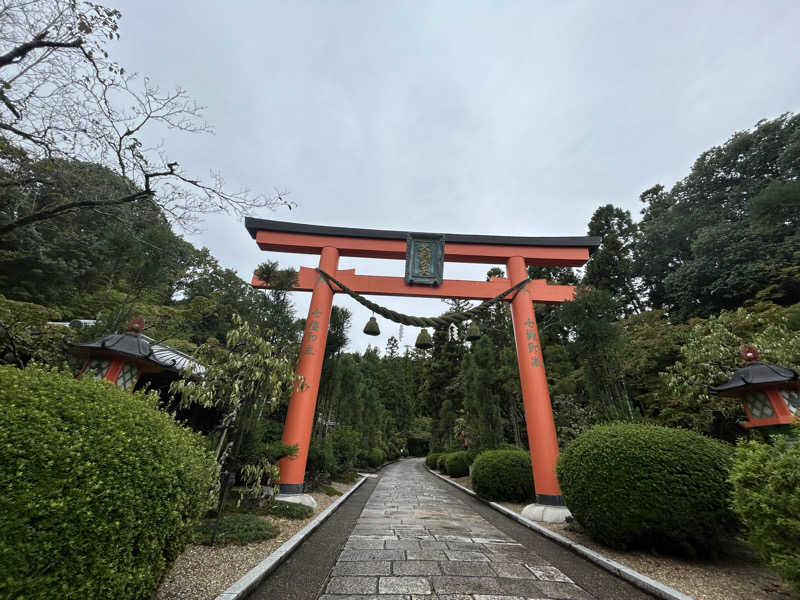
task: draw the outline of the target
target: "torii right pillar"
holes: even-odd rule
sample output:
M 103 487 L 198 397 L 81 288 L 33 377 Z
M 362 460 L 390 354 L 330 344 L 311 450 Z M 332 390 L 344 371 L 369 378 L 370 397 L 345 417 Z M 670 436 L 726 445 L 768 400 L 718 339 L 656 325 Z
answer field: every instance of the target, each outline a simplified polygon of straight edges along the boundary
M 525 285 L 511 301 L 512 315 L 528 438 L 532 461 L 532 466 L 537 503 L 524 508 L 523 515 L 534 520 L 545 521 L 563 521 L 567 513 L 555 471 L 559 451 L 555 426 L 549 394 L 542 352 L 532 299 Z M 528 278 L 525 258 L 518 256 L 507 259 L 507 271 L 511 283 L 516 284 Z

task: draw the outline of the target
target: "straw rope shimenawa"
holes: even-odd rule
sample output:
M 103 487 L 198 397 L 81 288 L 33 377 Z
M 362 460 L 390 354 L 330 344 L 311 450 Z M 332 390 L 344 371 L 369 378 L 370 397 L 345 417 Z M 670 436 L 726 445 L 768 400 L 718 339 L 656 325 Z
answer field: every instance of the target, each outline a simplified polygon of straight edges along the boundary
M 345 292 L 355 300 L 375 313 L 391 321 L 410 326 L 442 328 L 469 320 L 478 316 L 492 305 L 500 301 L 508 295 L 521 289 L 531 280 L 530 276 L 497 295 L 466 311 L 446 313 L 438 317 L 415 317 L 397 312 L 370 301 L 348 287 L 320 268 L 315 269 L 331 288 L 334 292 L 339 291 Z M 331 283 L 335 284 L 340 290 L 333 289 Z

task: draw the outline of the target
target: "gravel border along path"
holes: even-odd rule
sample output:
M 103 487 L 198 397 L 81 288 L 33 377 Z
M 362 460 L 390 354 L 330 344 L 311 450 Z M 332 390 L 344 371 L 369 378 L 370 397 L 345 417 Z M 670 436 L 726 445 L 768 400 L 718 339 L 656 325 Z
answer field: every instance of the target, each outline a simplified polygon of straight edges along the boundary
M 792 600 L 792 596 L 783 586 L 779 576 L 773 571 L 761 565 L 757 558 L 743 546 L 735 549 L 725 558 L 715 561 L 689 560 L 671 556 L 655 555 L 639 551 L 620 551 L 609 548 L 595 541 L 587 535 L 570 529 L 568 524 L 539 524 L 607 557 L 692 597 L 696 600 Z M 526 505 L 507 502 L 497 503 L 520 514 Z M 469 477 L 448 478 L 471 490 Z
M 336 500 L 339 496 L 328 496 L 320 491 L 311 494 L 318 504 L 313 516 L 303 520 L 294 520 L 270 517 L 269 519 L 280 527 L 280 533 L 276 538 L 244 546 L 234 545 L 212 547 L 199 545 L 189 545 L 183 554 L 178 557 L 175 564 L 157 591 L 155 600 L 211 600 L 229 587 L 300 530 L 317 515 Z M 354 485 L 334 482 L 332 486 L 343 493 Z

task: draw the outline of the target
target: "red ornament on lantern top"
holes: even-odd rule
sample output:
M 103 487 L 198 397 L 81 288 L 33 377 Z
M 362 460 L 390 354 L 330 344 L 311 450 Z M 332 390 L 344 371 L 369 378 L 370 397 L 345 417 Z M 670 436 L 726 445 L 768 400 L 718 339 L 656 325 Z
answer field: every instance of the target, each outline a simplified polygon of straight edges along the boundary
M 128 333 L 138 334 L 144 329 L 145 325 L 144 320 L 140 317 L 135 317 L 129 322 L 128 327 Z
M 800 376 L 792 369 L 778 365 L 759 362 L 759 352 L 752 346 L 741 345 L 740 354 L 746 363 L 744 367 L 737 369 L 728 382 L 715 386 L 710 386 L 709 391 L 714 394 L 738 397 L 743 405 L 748 420 L 741 424 L 746 428 L 761 427 L 783 427 L 791 424 L 800 417 Z
M 758 361 L 759 357 L 758 351 L 754 347 L 746 345 L 742 345 L 740 349 L 740 354 L 744 360 L 748 363 Z

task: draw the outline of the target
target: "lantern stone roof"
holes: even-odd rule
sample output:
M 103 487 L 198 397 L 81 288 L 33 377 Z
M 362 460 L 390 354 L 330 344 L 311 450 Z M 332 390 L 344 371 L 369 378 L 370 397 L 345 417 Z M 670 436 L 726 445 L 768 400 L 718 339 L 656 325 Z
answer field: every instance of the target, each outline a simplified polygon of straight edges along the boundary
M 797 382 L 800 376 L 797 372 L 792 369 L 776 365 L 752 361 L 742 368 L 737 369 L 729 381 L 718 386 L 710 386 L 709 391 L 714 394 L 723 394 L 755 386 L 782 384 Z
M 75 354 L 101 353 L 119 355 L 149 362 L 160 368 L 177 373 L 188 373 L 194 375 L 202 375 L 205 370 L 204 366 L 194 360 L 185 353 L 160 343 L 145 335 L 130 332 L 121 334 L 107 334 L 89 342 L 75 343 L 69 342 Z

